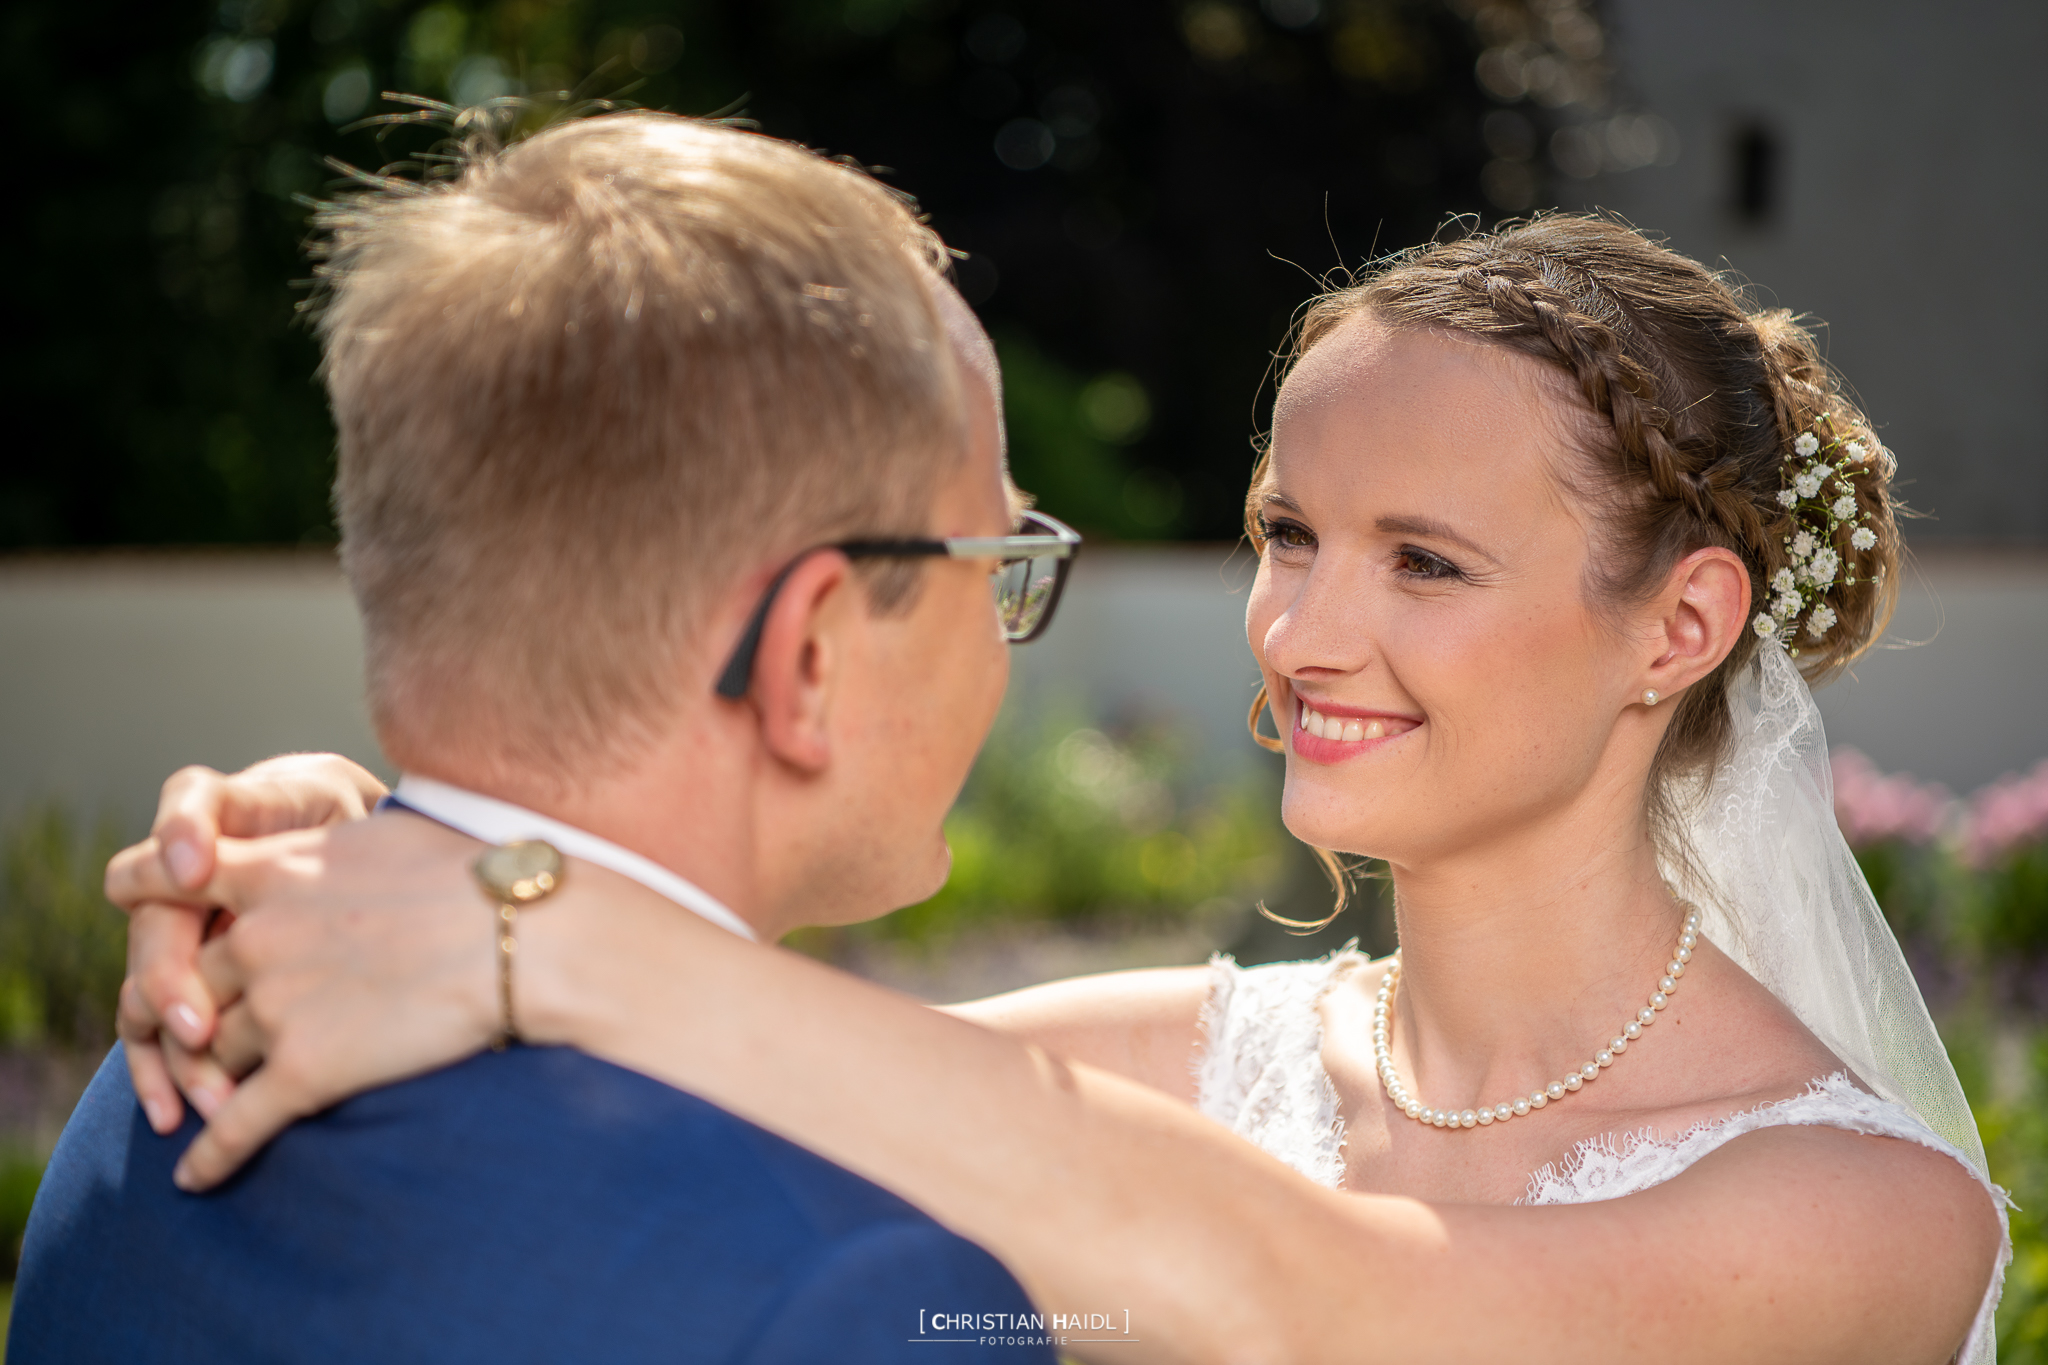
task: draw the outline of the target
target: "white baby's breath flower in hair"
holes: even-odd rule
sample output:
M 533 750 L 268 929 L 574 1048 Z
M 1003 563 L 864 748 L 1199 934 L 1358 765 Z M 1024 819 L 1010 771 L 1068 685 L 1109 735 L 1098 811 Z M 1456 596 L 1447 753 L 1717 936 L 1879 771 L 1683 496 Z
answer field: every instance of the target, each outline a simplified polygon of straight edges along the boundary
M 1831 507 L 1832 515 L 1839 520 L 1847 520 L 1855 514 L 1857 504 L 1854 496 L 1845 494 L 1834 502 Z
M 1861 440 L 1852 440 L 1844 444 L 1843 451 L 1849 460 L 1856 463 L 1861 463 L 1867 458 L 1868 452 L 1867 448 Z
M 1752 621 L 1752 628 L 1759 637 L 1772 638 L 1777 634 L 1777 623 L 1770 614 L 1760 613 Z
M 1799 498 L 1812 498 L 1818 495 L 1822 479 L 1815 473 L 1810 471 L 1795 477 L 1794 487 Z
M 1792 569 L 1784 568 L 1779 570 L 1772 580 L 1771 585 L 1774 590 L 1781 593 L 1792 592 L 1797 584 Z
M 1876 544 L 1877 538 L 1875 532 L 1868 527 L 1859 527 L 1852 533 L 1851 542 L 1853 548 L 1859 551 L 1866 551 L 1870 549 Z
M 1818 479 L 1824 480 L 1835 473 L 1834 467 L 1824 463 L 1817 463 L 1810 468 L 1809 472 Z
M 1777 501 L 1783 507 L 1790 509 L 1798 502 L 1798 495 L 1794 489 L 1788 488 L 1781 490 L 1777 495 Z
M 1772 615 L 1781 620 L 1789 619 L 1800 611 L 1804 605 L 1802 597 L 1795 591 L 1784 591 L 1772 603 Z
M 1803 432 L 1795 439 L 1794 450 L 1800 457 L 1809 457 L 1816 453 L 1819 447 L 1818 438 L 1811 432 Z
M 1814 553 L 1815 545 L 1814 537 L 1807 531 L 1801 530 L 1793 537 L 1790 547 L 1790 553 L 1795 560 L 1805 560 Z
M 1812 579 L 1817 585 L 1825 586 L 1833 582 L 1839 567 L 1839 558 L 1834 550 L 1823 548 L 1815 553 L 1809 567 Z
M 1807 622 L 1809 634 L 1817 639 L 1821 638 L 1833 627 L 1837 620 L 1837 615 L 1831 607 L 1824 604 L 1815 607 Z

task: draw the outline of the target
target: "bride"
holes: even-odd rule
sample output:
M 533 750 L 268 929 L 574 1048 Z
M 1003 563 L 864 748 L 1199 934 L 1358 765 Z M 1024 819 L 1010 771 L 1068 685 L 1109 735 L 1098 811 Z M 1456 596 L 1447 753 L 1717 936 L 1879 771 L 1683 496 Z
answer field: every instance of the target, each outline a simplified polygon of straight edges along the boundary
M 1893 461 L 1788 313 L 1752 311 L 1719 277 L 1615 223 L 1557 216 L 1401 255 L 1307 309 L 1245 513 L 1260 560 L 1246 627 L 1265 682 L 1253 734 L 1286 756 L 1285 823 L 1315 848 L 1386 859 L 1396 893 L 1399 952 L 1239 969 L 1229 962 L 1081 978 L 933 1011 L 798 956 L 725 935 L 625 880 L 579 864 L 544 910 L 521 919 L 520 1028 L 529 1041 L 573 1045 L 698 1093 L 895 1190 L 1002 1258 L 1047 1312 L 1130 1311 L 1131 1336 L 1100 1359 L 1986 1362 L 2005 1259 L 2004 1204 L 1925 1008 L 1832 821 L 1820 724 L 1807 687 L 1867 649 L 1887 615 L 1901 552 L 1887 488 Z M 182 1167 L 194 1188 L 217 1182 L 293 1115 L 484 1048 L 499 1014 L 469 863 L 476 845 L 425 821 L 381 819 L 222 850 L 212 898 L 243 913 L 200 959 L 223 1011 L 208 1056 L 180 1063 L 214 1120 Z M 189 955 L 138 922 L 123 1034 L 147 1042 Z M 358 808 L 361 777 L 302 769 L 281 814 L 304 825 Z M 118 899 L 183 898 L 146 844 L 109 876 Z

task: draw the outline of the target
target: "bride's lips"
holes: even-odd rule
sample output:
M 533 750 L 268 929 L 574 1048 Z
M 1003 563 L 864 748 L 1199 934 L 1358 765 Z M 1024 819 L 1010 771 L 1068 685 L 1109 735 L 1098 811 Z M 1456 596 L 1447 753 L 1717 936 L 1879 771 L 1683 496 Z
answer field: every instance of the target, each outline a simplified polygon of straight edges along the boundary
M 1332 702 L 1311 702 L 1299 696 L 1295 698 L 1295 715 L 1289 739 L 1294 754 L 1315 763 L 1335 764 L 1387 745 L 1420 726 L 1420 719 L 1395 713 L 1343 706 Z

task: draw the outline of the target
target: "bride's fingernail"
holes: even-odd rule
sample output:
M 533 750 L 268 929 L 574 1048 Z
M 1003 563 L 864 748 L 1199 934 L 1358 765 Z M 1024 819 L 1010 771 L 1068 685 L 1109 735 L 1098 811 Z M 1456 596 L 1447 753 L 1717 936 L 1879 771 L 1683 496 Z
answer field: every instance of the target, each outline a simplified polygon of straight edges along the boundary
M 166 1012 L 168 1021 L 179 1042 L 190 1048 L 197 1048 L 205 1042 L 204 1025 L 197 1011 L 183 1001 L 171 1005 Z
M 195 1181 L 186 1162 L 181 1159 L 174 1169 L 172 1178 L 175 1186 L 182 1191 L 191 1192 L 195 1187 Z
M 160 1135 L 167 1135 L 173 1127 L 168 1106 L 159 1101 L 148 1101 L 143 1106 L 148 1121 L 155 1132 Z
M 203 1086 L 195 1086 L 189 1090 L 187 1097 L 202 1118 L 210 1120 L 214 1112 L 222 1102 L 222 1097 L 213 1090 Z
M 178 841 L 170 844 L 163 855 L 177 885 L 190 889 L 195 887 L 201 879 L 202 870 L 199 852 L 189 843 Z

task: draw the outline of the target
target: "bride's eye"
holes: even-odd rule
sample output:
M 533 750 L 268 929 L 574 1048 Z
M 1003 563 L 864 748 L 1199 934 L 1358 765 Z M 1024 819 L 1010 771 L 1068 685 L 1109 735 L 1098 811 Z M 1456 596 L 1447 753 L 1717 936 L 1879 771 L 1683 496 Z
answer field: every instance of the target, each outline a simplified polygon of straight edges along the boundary
M 1462 570 L 1444 558 L 1415 546 L 1404 545 L 1395 554 L 1396 569 L 1406 577 L 1428 581 L 1448 581 L 1464 577 Z
M 1262 547 L 1275 558 L 1284 561 L 1303 559 L 1314 551 L 1317 542 L 1312 531 L 1298 523 L 1286 520 L 1272 520 L 1262 516 L 1258 520 Z

